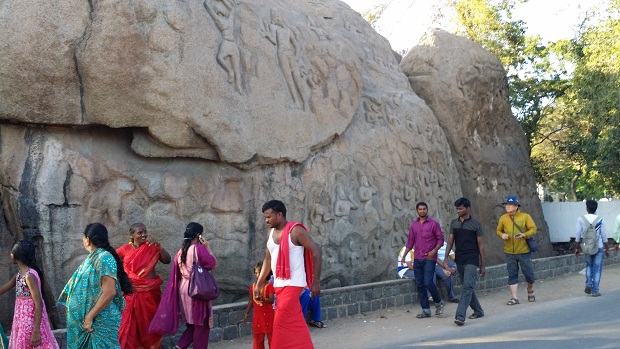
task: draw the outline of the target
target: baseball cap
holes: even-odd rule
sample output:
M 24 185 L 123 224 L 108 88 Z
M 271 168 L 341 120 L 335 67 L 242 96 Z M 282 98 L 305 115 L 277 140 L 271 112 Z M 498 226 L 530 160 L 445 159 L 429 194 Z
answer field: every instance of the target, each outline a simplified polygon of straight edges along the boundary
M 521 206 L 517 197 L 513 195 L 511 195 L 506 198 L 505 202 L 501 203 L 504 205 L 509 204 L 513 204 L 519 206 Z

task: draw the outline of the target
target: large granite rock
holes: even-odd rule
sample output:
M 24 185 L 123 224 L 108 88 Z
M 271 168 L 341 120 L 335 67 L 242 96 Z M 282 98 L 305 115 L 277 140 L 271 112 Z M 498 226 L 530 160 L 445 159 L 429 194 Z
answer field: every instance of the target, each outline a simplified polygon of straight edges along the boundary
M 277 2 L 225 0 L 183 1 L 140 0 L 128 2 L 108 0 L 90 2 L 78 1 L 63 1 L 58 4 L 31 4 L 15 0 L 5 2 L 0 20 L 0 40 L 6 47 L 0 57 L 0 97 L 3 101 L 0 113 L 4 119 L 23 122 L 50 124 L 106 125 L 115 128 L 129 127 L 142 128 L 131 147 L 142 156 L 173 156 L 196 157 L 246 165 L 275 163 L 282 160 L 303 161 L 313 150 L 326 144 L 346 129 L 359 105 L 362 85 L 361 50 L 349 36 L 350 30 L 342 30 L 347 23 L 358 28 L 349 18 L 357 15 L 349 10 L 337 15 L 344 5 L 337 2 L 298 4 L 299 14 Z
M 543 216 L 542 207 L 536 191 L 534 174 L 529 159 L 529 146 L 520 125 L 512 115 L 508 97 L 508 87 L 506 73 L 500 62 L 490 53 L 464 37 L 456 36 L 442 30 L 436 29 L 426 34 L 417 46 L 413 47 L 401 61 L 401 66 L 413 89 L 432 109 L 447 137 L 458 172 L 463 195 L 472 201 L 472 215 L 481 221 L 486 234 L 485 242 L 488 261 L 494 265 L 504 260 L 503 242 L 495 233 L 498 219 L 506 211 L 501 204 L 508 195 L 517 195 L 522 205 L 521 210 L 530 214 L 538 227 L 537 239 L 541 245 L 539 254 L 546 257 L 552 253 L 547 224 Z
M 452 202 L 461 195 L 462 182 L 468 184 L 475 179 L 458 178 L 461 167 L 451 148 L 455 143 L 453 131 L 443 131 L 443 123 L 409 85 L 387 41 L 373 31 L 364 19 L 338 0 L 289 2 L 206 0 L 201 2 L 138 0 L 130 2 L 107 1 L 31 4 L 14 0 L 6 0 L 0 13 L 0 194 L 4 219 L 0 220 L 0 255 L 7 255 L 12 240 L 28 235 L 43 237 L 41 246 L 48 279 L 56 295 L 86 254 L 80 236 L 87 223 L 99 221 L 107 226 L 114 246 L 128 242 L 128 227 L 138 221 L 144 222 L 155 239 L 161 241 L 167 250 L 175 253 L 182 240 L 185 224 L 199 221 L 205 228 L 220 264 L 215 272 L 223 293 L 218 303 L 246 298 L 248 285 L 253 279 L 252 265 L 263 257 L 267 232 L 260 208 L 267 199 L 282 199 L 289 208 L 288 219 L 304 222 L 324 251 L 322 282 L 324 288 L 395 278 L 395 256 L 404 243 L 410 222 L 415 216 L 415 202 L 427 201 L 431 213 L 446 228 L 454 213 Z M 497 153 L 497 163 L 511 160 L 524 144 L 515 143 L 516 152 Z M 0 319 L 6 325 L 11 305 L 0 304 Z M 519 182 L 520 190 L 533 190 L 534 183 L 527 178 Z M 10 275 L 14 270 L 0 258 L 0 273 Z M 162 265 L 157 270 L 166 279 L 170 267 Z M 503 136 L 501 133 L 479 134 L 484 139 Z M 464 61 L 455 60 L 465 71 L 471 67 Z M 466 89 L 477 83 L 475 80 L 463 80 Z M 460 177 L 477 174 L 461 170 Z M 479 156 L 472 150 L 472 162 Z

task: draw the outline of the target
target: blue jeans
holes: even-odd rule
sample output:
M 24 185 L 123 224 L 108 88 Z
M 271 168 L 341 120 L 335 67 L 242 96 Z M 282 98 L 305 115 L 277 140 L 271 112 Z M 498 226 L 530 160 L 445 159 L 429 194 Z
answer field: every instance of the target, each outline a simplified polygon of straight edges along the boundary
M 535 280 L 533 264 L 531 258 L 531 253 L 517 254 L 511 254 L 505 253 L 508 275 L 508 285 L 513 285 L 518 284 L 518 278 L 519 266 L 528 284 L 533 284 Z
M 483 316 L 484 312 L 475 293 L 475 289 L 478 279 L 478 270 L 477 266 L 469 264 L 457 265 L 459 277 L 462 285 L 461 295 L 456 312 L 455 319 L 465 321 L 466 313 L 468 307 L 471 307 L 475 314 L 479 316 Z
M 304 290 L 300 296 L 300 302 L 302 309 L 302 313 L 306 319 L 306 313 L 308 308 L 310 308 L 311 317 L 312 321 L 319 322 L 323 321 L 322 320 L 321 306 L 320 299 L 320 295 L 318 295 L 314 298 L 311 299 L 310 290 L 304 288 Z
M 454 279 L 453 275 L 447 276 L 446 276 L 442 267 L 437 264 L 435 270 L 436 278 L 442 280 L 446 288 L 449 300 L 452 300 L 456 298 L 454 294 L 453 287 Z M 456 263 L 446 263 L 450 268 L 454 268 L 456 267 Z
M 599 248 L 597 253 L 593 255 L 586 255 L 586 286 L 591 287 L 593 294 L 599 293 L 599 286 L 602 272 L 603 258 L 603 248 Z
M 436 262 L 433 260 L 423 259 L 425 260 L 414 259 L 414 270 L 418 296 L 423 312 L 430 314 L 430 307 L 427 295 L 427 291 L 430 293 L 436 306 L 443 306 L 440 294 L 435 284 L 435 268 Z

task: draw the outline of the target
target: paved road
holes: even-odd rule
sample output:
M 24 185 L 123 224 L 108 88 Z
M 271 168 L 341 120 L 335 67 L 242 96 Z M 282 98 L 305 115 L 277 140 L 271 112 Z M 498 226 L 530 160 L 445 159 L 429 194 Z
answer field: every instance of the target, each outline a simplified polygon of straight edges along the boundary
M 536 307 L 517 307 L 498 316 L 488 317 L 468 321 L 464 327 L 418 331 L 407 341 L 394 341 L 384 340 L 379 343 L 362 346 L 366 348 L 444 348 L 467 349 L 501 348 L 505 349 L 528 348 L 534 349 L 605 348 L 620 348 L 620 290 L 617 289 L 606 293 L 604 297 L 577 297 L 569 299 L 563 299 L 542 303 Z
M 584 294 L 584 276 L 577 274 L 537 281 L 535 287 L 537 302 L 528 303 L 525 288 L 522 284 L 519 290 L 522 303 L 515 306 L 504 305 L 509 298 L 507 289 L 479 293 L 486 317 L 474 320 L 467 320 L 465 326 L 459 327 L 453 323 L 456 304 L 446 305 L 444 316 L 417 320 L 415 316 L 420 310 L 418 304 L 392 308 L 326 322 L 329 327 L 322 329 L 311 328 L 312 337 L 316 348 L 372 349 L 417 348 L 483 349 L 490 348 L 513 349 L 577 349 L 587 348 L 620 349 L 620 265 L 604 268 L 601 286 L 602 297 L 595 298 Z M 209 344 L 210 349 L 241 348 L 252 348 L 251 338 L 246 337 L 232 341 L 225 341 Z

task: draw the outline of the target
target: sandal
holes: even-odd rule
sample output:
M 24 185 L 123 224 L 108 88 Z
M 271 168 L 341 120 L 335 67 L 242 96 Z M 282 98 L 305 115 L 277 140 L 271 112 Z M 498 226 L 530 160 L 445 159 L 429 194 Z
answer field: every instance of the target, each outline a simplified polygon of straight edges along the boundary
M 474 313 L 467 318 L 472 319 L 477 319 L 482 317 L 485 315 L 479 315 Z
M 327 327 L 323 322 L 319 321 L 309 321 L 308 324 L 317 328 L 325 328 Z
M 530 302 L 534 302 L 536 299 L 534 293 L 534 291 L 533 290 L 529 291 L 528 289 L 528 301 Z
M 423 312 L 418 314 L 417 313 L 416 318 L 418 318 L 418 319 L 431 317 L 431 314 Z
M 443 313 L 443 306 L 437 306 L 436 308 L 435 315 L 438 316 L 442 315 Z
M 510 306 L 519 304 L 519 300 L 514 298 L 512 298 L 505 304 Z

